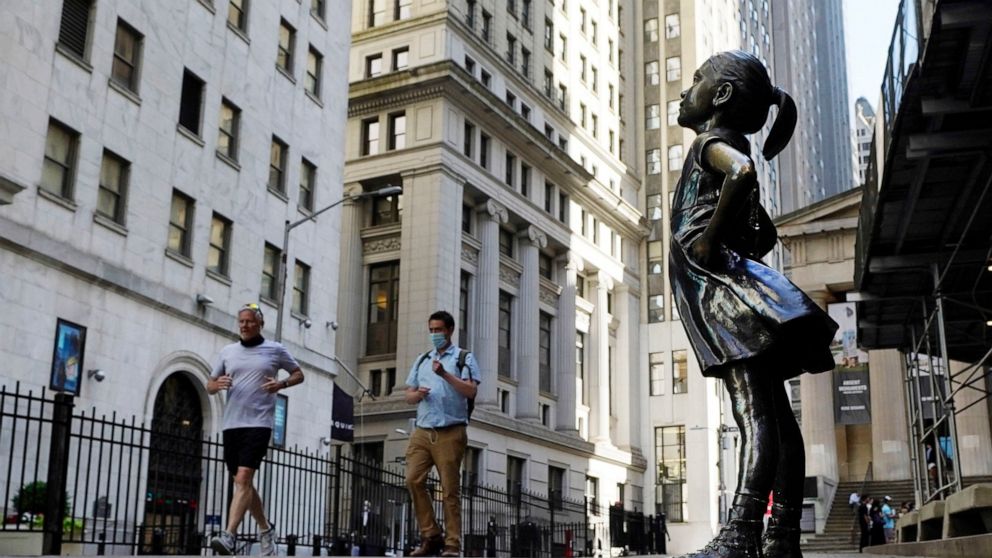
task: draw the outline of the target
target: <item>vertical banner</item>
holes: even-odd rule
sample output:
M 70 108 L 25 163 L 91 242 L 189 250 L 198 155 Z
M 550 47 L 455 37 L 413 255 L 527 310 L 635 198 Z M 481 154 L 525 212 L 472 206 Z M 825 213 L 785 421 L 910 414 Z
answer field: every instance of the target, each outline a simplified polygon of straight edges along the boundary
M 333 394 L 332 419 L 331 438 L 338 441 L 351 442 L 354 440 L 354 401 L 353 397 L 340 388 L 336 383 Z
M 857 347 L 856 340 L 856 329 L 857 319 L 855 302 L 828 304 L 828 313 L 840 326 L 831 345 L 836 366 L 833 373 L 834 385 L 834 407 L 835 423 L 846 425 L 871 423 L 870 405 L 870 389 L 868 363 L 868 354 Z

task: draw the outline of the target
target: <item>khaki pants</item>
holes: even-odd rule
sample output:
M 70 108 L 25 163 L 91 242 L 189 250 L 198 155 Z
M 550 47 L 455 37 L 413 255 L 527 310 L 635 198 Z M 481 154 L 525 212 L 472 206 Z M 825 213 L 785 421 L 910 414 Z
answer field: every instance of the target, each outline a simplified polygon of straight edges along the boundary
M 432 498 L 426 487 L 429 472 L 432 467 L 437 466 L 443 493 L 444 520 L 445 526 L 445 547 L 453 549 L 460 549 L 461 522 L 460 479 L 461 466 L 467 443 L 466 426 L 454 426 L 439 430 L 417 428 L 411 436 L 406 455 L 406 483 L 410 492 L 421 535 L 425 538 L 437 536 L 442 532 L 436 521 L 432 503 Z

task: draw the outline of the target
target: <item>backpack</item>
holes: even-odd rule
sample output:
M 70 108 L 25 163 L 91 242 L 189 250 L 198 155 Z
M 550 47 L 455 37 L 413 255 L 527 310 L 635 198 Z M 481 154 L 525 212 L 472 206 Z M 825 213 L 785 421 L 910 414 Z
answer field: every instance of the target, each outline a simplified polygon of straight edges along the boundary
M 457 369 L 460 377 L 464 368 L 465 368 L 467 356 L 470 352 L 465 349 L 459 349 L 459 352 L 456 364 Z M 470 422 L 474 407 L 475 398 L 472 397 L 467 399 L 467 417 Z M 419 358 L 417 362 L 416 369 L 419 369 L 424 360 L 428 359 L 433 351 L 428 351 Z M 471 373 L 471 369 L 469 369 L 469 379 L 475 381 Z

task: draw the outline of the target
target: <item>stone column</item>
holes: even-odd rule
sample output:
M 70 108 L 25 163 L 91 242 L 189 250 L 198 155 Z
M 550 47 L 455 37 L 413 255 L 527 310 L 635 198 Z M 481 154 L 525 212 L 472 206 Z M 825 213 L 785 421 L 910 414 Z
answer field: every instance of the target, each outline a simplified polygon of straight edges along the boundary
M 630 322 L 631 307 L 633 303 L 629 286 L 625 284 L 617 284 L 614 296 L 614 313 L 619 321 L 616 338 L 616 346 L 614 351 L 615 367 L 611 389 L 615 391 L 615 399 L 617 403 L 617 421 L 615 445 L 622 449 L 629 450 L 632 445 L 632 410 L 637 407 L 635 394 L 631 390 L 636 374 L 636 358 L 632 348 L 636 348 L 637 322 Z
M 805 445 L 806 461 L 806 476 L 822 476 L 835 481 L 839 480 L 837 456 L 837 437 L 834 416 L 833 374 L 829 372 L 817 374 L 802 374 L 800 388 L 802 407 L 802 431 Z M 828 293 L 820 291 L 806 293 L 822 308 L 826 308 Z
M 498 313 L 500 256 L 499 251 L 499 227 L 508 221 L 508 213 L 505 207 L 490 199 L 478 207 L 478 234 L 481 245 L 478 263 L 478 274 L 476 278 L 476 292 L 475 345 L 472 349 L 479 365 L 482 378 L 476 401 L 478 405 L 493 408 L 497 407 L 498 355 Z
M 364 322 L 363 285 L 364 270 L 363 259 L 363 246 L 360 231 L 363 224 L 363 206 L 353 200 L 346 200 L 342 205 L 340 248 L 339 286 L 336 317 L 331 318 L 340 324 L 335 334 L 335 354 L 350 368 L 357 371 L 357 363 L 359 356 L 363 354 L 362 341 L 362 326 Z M 361 192 L 362 188 L 358 183 L 345 185 L 344 196 L 351 196 Z M 342 384 L 343 390 L 354 381 L 346 374 L 341 373 L 336 381 Z
M 529 226 L 518 234 L 522 269 L 517 305 L 518 324 L 515 347 L 517 355 L 516 366 L 518 386 L 517 394 L 516 418 L 528 420 L 540 420 L 538 409 L 539 377 L 539 250 L 547 246 L 547 239 L 544 233 L 533 226 Z
M 598 443 L 610 443 L 610 404 L 611 388 L 609 380 L 609 330 L 610 316 L 607 310 L 608 303 L 607 299 L 608 293 L 612 286 L 612 281 L 604 272 L 599 271 L 595 283 L 595 303 L 590 330 L 590 376 L 595 380 L 589 392 L 596 394 L 590 402 L 592 416 L 591 421 L 595 427 L 591 429 L 593 440 Z
M 557 333 L 555 343 L 558 347 L 556 364 L 557 376 L 556 386 L 557 394 L 556 421 L 556 431 L 577 434 L 576 421 L 576 348 L 576 305 L 575 300 L 576 294 L 577 274 L 579 266 L 578 256 L 571 252 L 566 252 L 561 259 L 562 264 L 559 268 L 561 291 L 558 302 L 557 325 Z
M 956 416 L 958 453 L 963 477 L 992 474 L 992 435 L 990 431 L 988 408 L 987 403 L 982 400 L 985 394 L 968 387 L 962 387 L 954 397 L 954 405 L 958 412 Z M 970 365 L 957 361 L 950 361 L 950 370 L 952 374 L 952 388 L 957 389 L 970 379 L 979 379 L 973 385 L 979 389 L 985 389 L 985 382 L 981 379 L 982 371 L 975 372 L 973 367 L 963 374 L 962 371 Z
M 870 351 L 869 362 L 873 476 L 875 480 L 903 480 L 912 478 L 911 463 L 909 457 L 909 438 L 907 421 L 904 380 L 905 376 L 905 362 L 902 354 L 895 349 Z

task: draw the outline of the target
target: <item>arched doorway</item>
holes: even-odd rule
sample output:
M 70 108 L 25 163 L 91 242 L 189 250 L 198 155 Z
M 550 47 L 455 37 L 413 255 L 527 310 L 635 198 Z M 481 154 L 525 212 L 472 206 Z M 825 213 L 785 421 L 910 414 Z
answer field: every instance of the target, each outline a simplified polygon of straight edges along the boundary
M 155 398 L 147 471 L 147 484 L 144 522 L 141 537 L 141 553 L 200 554 L 201 538 L 197 530 L 202 461 L 203 415 L 198 391 L 189 375 L 178 371 L 170 375 L 161 386 Z

